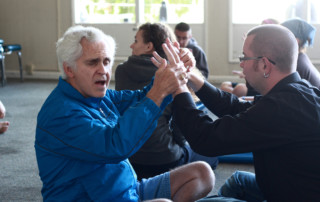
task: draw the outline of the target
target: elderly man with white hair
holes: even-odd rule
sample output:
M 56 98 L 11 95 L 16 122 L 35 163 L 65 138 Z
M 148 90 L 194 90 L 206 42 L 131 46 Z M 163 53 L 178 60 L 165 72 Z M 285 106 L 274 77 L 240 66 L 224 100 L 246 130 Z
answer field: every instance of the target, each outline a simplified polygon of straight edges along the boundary
M 63 73 L 56 88 L 52 92 L 43 105 L 38 115 L 36 132 L 35 147 L 40 176 L 43 183 L 42 193 L 44 201 L 141 201 L 145 200 L 164 201 L 194 201 L 208 194 L 214 186 L 214 175 L 209 165 L 204 162 L 195 162 L 157 176 L 139 181 L 128 159 L 145 143 L 152 133 L 163 110 L 172 99 L 171 94 L 175 92 L 179 86 L 186 83 L 184 66 L 172 68 L 160 68 L 156 73 L 154 80 L 142 90 L 132 91 L 117 91 L 108 89 L 111 76 L 115 52 L 115 40 L 100 30 L 92 27 L 75 26 L 68 29 L 64 35 L 57 41 L 57 54 L 60 68 Z

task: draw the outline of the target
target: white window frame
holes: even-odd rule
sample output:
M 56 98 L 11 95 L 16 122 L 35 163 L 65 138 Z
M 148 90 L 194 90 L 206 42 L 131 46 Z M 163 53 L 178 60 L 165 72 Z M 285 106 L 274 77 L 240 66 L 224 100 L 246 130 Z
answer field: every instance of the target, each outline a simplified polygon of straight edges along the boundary
M 132 43 L 134 39 L 134 36 L 138 28 L 143 22 L 141 19 L 144 16 L 135 16 L 138 20 L 137 23 L 107 23 L 109 24 L 103 23 L 92 24 L 80 23 L 75 23 L 75 6 L 73 2 L 77 0 L 72 0 L 72 24 L 75 25 L 93 26 L 98 28 L 113 37 L 114 37 L 117 43 L 116 58 L 121 58 L 122 61 L 126 59 L 133 53 L 129 47 Z M 207 45 L 206 41 L 208 40 L 207 35 L 207 25 L 206 21 L 207 17 L 207 0 L 204 0 L 204 22 L 200 24 L 189 24 L 192 28 L 192 32 L 193 36 L 197 39 L 198 44 L 206 51 L 207 49 Z M 173 29 L 176 24 L 172 24 L 168 23 L 169 26 Z M 141 0 L 135 0 L 138 1 L 143 1 Z
M 229 11 L 230 15 L 229 20 L 229 34 L 228 32 L 229 44 L 228 59 L 230 63 L 239 63 L 239 61 L 238 56 L 242 54 L 242 51 L 243 41 L 241 40 L 245 33 L 246 32 L 253 27 L 259 25 L 257 24 L 233 24 L 232 19 L 233 19 L 232 6 L 232 1 L 234 0 L 229 0 Z M 320 64 L 320 24 L 313 24 L 316 28 L 317 29 L 313 46 L 308 48 L 307 53 L 311 60 L 313 64 L 318 65 Z M 308 20 L 308 16 L 307 12 L 304 12 L 304 18 Z M 307 8 L 307 5 L 304 5 L 305 8 Z M 236 1 L 240 1 L 242 0 L 238 0 Z M 305 0 L 306 2 L 309 0 Z
M 135 2 L 136 8 L 135 6 L 136 21 L 127 23 L 128 24 L 134 24 L 138 25 L 144 23 L 145 23 L 144 18 L 144 0 L 135 0 Z M 72 0 L 72 19 L 74 24 L 76 24 L 75 21 L 75 13 L 76 15 L 75 8 L 75 1 L 78 1 L 76 0 Z M 205 1 L 207 0 L 202 0 L 203 6 L 203 13 L 202 22 L 194 22 L 191 24 L 203 24 L 205 20 L 204 21 L 205 15 Z M 79 24 L 123 24 L 121 23 L 114 23 L 110 22 L 112 23 L 76 23 Z M 170 21 L 166 23 L 172 24 L 173 23 L 175 24 L 179 22 L 170 22 Z M 168 9 L 168 13 L 170 13 L 169 8 L 166 9 Z M 168 19 L 170 19 L 170 16 L 168 16 Z M 169 0 L 165 0 L 166 2 Z

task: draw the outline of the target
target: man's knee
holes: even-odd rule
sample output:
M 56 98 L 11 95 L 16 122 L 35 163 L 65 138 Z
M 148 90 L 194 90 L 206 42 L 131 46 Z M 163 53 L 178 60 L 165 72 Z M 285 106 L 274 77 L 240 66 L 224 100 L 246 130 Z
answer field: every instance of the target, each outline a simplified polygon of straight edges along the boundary
M 193 181 L 200 185 L 203 185 L 203 187 L 206 187 L 211 190 L 214 186 L 215 182 L 215 177 L 212 169 L 209 164 L 203 161 L 198 161 L 190 163 L 177 168 L 170 172 L 170 177 L 172 180 L 174 179 L 179 181 L 183 179 L 183 180 L 188 181 Z
M 226 82 L 222 82 L 220 86 L 220 89 L 227 92 L 231 93 L 233 90 L 232 83 L 229 81 L 224 81 Z
M 234 88 L 232 93 L 238 97 L 246 96 L 247 94 L 248 89 L 247 88 L 245 84 L 241 83 L 239 83 L 239 84 L 234 87 L 236 88 Z
M 161 198 L 157 199 L 156 199 L 144 201 L 145 202 L 172 202 L 172 200 Z
M 195 162 L 189 163 L 173 170 L 170 173 L 170 180 L 172 199 L 178 200 L 190 201 L 194 201 L 206 196 L 214 187 L 215 179 L 213 171 L 208 163 L 201 161 L 197 161 Z
M 194 168 L 192 172 L 195 174 L 193 175 L 197 175 L 196 177 L 200 180 L 201 180 L 202 183 L 206 184 L 210 190 L 213 189 L 213 188 L 215 184 L 215 176 L 213 171 L 210 165 L 207 163 L 203 161 L 198 161 L 193 163 L 192 162 Z

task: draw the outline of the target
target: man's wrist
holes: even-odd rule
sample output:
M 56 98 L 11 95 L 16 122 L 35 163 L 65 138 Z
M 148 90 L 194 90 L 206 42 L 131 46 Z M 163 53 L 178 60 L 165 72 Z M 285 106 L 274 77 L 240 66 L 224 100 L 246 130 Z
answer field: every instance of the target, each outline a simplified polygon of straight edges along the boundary
M 196 92 L 203 86 L 205 81 L 203 80 L 205 79 L 201 78 L 198 76 L 194 74 L 190 73 L 189 77 L 188 86 L 190 87 Z
M 161 104 L 165 96 L 166 95 L 164 95 L 160 93 L 155 90 L 153 89 L 155 88 L 151 88 L 149 92 L 147 93 L 146 97 L 147 97 L 153 101 L 159 108 Z
M 183 93 L 188 92 L 190 92 L 187 86 L 185 85 L 184 85 L 180 87 L 173 93 L 172 97 L 173 95 L 173 99 L 176 95 Z

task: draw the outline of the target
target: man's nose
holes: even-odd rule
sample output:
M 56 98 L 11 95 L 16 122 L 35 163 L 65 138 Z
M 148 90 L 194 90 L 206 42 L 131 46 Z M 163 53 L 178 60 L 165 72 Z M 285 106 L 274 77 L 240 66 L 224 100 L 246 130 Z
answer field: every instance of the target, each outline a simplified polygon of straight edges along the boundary
M 240 63 L 240 67 L 243 68 L 244 68 L 244 62 L 246 61 L 241 61 Z
M 103 74 L 107 74 L 108 73 L 107 68 L 108 70 L 108 66 L 107 66 L 102 63 L 100 63 L 98 69 L 98 73 Z

